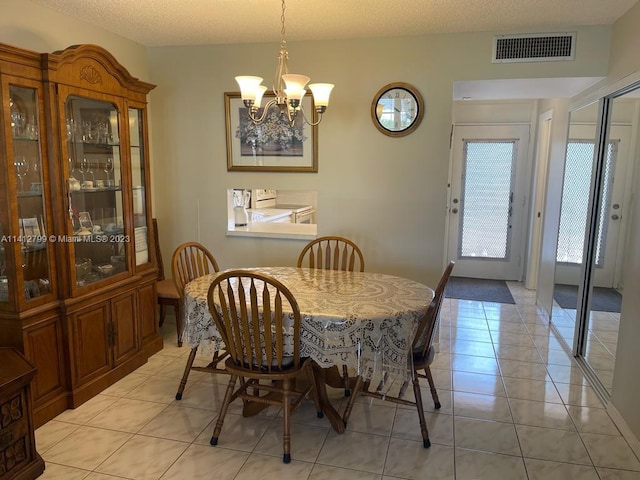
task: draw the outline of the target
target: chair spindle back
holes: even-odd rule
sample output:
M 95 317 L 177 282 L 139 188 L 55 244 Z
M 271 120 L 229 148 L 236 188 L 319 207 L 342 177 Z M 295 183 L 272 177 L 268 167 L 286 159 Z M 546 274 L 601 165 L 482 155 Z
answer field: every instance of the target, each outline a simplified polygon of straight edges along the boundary
M 308 266 L 309 268 L 329 270 L 358 271 L 364 272 L 364 258 L 362 253 L 358 246 L 352 241 L 342 237 L 336 236 L 324 236 L 316 239 L 307 244 L 301 252 L 298 258 L 297 266 L 300 267 Z M 306 263 L 304 257 L 307 256 Z
M 216 260 L 209 250 L 198 242 L 187 242 L 177 247 L 172 258 L 172 276 L 179 294 L 182 296 L 185 285 L 196 278 L 208 274 L 218 272 L 219 268 Z
M 413 344 L 413 350 L 415 354 L 426 355 L 433 342 L 434 333 L 440 316 L 441 307 L 443 302 L 446 286 L 454 266 L 455 262 L 451 261 L 445 269 L 435 291 L 434 296 L 425 314 L 418 327 Z
M 297 301 L 287 287 L 269 275 L 243 270 L 232 270 L 224 273 L 216 277 L 210 287 L 208 294 L 208 305 L 217 328 L 223 339 L 226 348 L 236 365 L 252 371 L 273 372 L 291 366 L 297 367 L 300 363 L 299 345 L 300 341 L 300 313 Z

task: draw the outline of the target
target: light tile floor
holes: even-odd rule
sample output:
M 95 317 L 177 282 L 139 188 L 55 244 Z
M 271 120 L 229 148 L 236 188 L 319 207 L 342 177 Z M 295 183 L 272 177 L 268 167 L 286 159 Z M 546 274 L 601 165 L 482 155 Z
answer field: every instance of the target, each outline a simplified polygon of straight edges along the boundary
M 606 389 L 611 393 L 616 355 L 620 317 L 620 313 L 596 311 L 591 311 L 588 326 L 588 333 L 584 358 L 594 371 Z M 572 346 L 574 342 L 576 309 L 563 309 L 556 304 L 552 315 L 557 330 L 564 339 L 567 345 Z
M 312 404 L 304 404 L 294 415 L 292 429 L 292 462 L 286 466 L 281 460 L 281 420 L 275 406 L 256 417 L 242 418 L 238 405 L 232 405 L 217 447 L 210 447 L 209 441 L 228 377 L 193 372 L 181 402 L 174 397 L 189 349 L 175 347 L 175 325 L 168 322 L 162 327 L 166 347 L 142 367 L 75 410 L 66 411 L 36 431 L 37 449 L 47 463 L 42 480 L 175 479 L 345 480 L 440 479 L 547 480 L 640 480 L 640 463 L 608 415 L 592 388 L 541 317 L 536 313 L 534 295 L 519 284 L 509 284 L 517 305 L 445 299 L 441 321 L 440 350 L 432 369 L 443 408 L 434 412 L 427 387 L 424 394 L 432 447 L 423 449 L 416 413 L 410 408 L 367 399 L 357 403 L 344 435 L 333 433 L 326 419 L 317 419 Z M 337 404 L 343 403 L 342 391 L 331 392 Z

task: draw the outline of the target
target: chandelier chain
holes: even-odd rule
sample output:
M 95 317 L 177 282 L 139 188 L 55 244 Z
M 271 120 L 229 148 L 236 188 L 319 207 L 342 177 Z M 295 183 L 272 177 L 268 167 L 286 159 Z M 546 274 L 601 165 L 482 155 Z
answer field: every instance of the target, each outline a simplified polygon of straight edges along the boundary
M 281 46 L 284 47 L 286 46 L 285 33 L 285 0 L 282 0 L 281 26 Z
M 305 87 L 310 79 L 306 75 L 289 74 L 288 65 L 288 53 L 286 43 L 285 15 L 286 5 L 285 0 L 281 0 L 281 40 L 277 66 L 272 90 L 275 97 L 261 107 L 261 101 L 267 88 L 261 85 L 263 78 L 251 76 L 237 76 L 236 79 L 241 89 L 241 96 L 245 107 L 250 108 L 249 117 L 255 125 L 261 124 L 266 120 L 268 110 L 273 106 L 277 107 L 282 115 L 286 115 L 289 125 L 293 127 L 299 113 L 304 122 L 312 126 L 318 126 L 327 107 L 332 84 L 315 84 L 309 85 L 315 104 L 312 113 L 318 117 L 315 122 L 308 119 L 302 107 L 302 98 L 305 93 Z M 262 113 L 258 112 L 262 109 Z

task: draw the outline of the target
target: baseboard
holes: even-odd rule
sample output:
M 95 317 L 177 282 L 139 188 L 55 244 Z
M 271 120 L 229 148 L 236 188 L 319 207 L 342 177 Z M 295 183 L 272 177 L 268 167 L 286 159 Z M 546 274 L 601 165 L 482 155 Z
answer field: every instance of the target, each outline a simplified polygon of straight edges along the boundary
M 631 430 L 622 416 L 613 405 L 609 402 L 606 407 L 607 412 L 618 428 L 626 440 L 637 457 L 640 459 L 640 442 Z

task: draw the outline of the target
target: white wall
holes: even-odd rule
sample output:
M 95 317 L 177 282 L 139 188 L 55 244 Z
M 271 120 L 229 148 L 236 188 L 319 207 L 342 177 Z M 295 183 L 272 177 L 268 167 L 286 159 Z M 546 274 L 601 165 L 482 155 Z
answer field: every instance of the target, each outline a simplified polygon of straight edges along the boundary
M 604 76 L 608 59 L 608 27 L 580 28 L 576 61 L 502 65 L 490 63 L 492 33 L 444 35 L 338 41 L 289 43 L 291 71 L 308 74 L 315 81 L 330 81 L 336 84 L 328 110 L 319 128 L 319 170 L 318 174 L 227 172 L 223 95 L 225 91 L 237 91 L 234 75 L 259 74 L 269 81 L 275 68 L 278 45 L 268 44 L 150 48 L 151 80 L 159 86 L 151 93 L 152 107 L 154 170 L 157 194 L 155 198 L 164 258 L 181 242 L 197 239 L 212 249 L 222 267 L 257 265 L 292 265 L 305 241 L 226 237 L 226 189 L 235 188 L 309 189 L 318 191 L 318 233 L 344 235 L 359 243 L 365 255 L 368 270 L 399 274 L 434 284 L 441 274 L 444 250 L 446 201 L 453 84 L 456 80 L 566 76 Z M 426 115 L 420 127 L 408 137 L 390 138 L 377 131 L 370 120 L 370 106 L 374 95 L 385 83 L 404 81 L 417 87 L 426 100 Z

